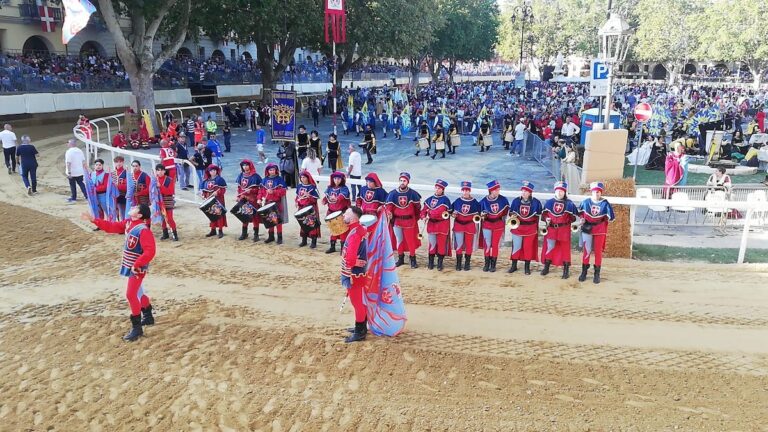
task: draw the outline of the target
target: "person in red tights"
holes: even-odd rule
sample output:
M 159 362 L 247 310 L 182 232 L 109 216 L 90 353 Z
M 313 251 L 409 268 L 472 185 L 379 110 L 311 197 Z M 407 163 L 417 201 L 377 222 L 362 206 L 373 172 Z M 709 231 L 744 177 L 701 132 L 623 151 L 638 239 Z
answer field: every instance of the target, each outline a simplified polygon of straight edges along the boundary
M 349 228 L 341 250 L 342 261 L 341 266 L 341 284 L 346 290 L 355 313 L 355 326 L 350 336 L 345 339 L 346 343 L 364 340 L 367 334 L 366 309 L 363 299 L 368 281 L 367 272 L 367 229 L 359 223 L 359 219 L 363 213 L 359 207 L 353 206 L 346 210 L 343 217 Z

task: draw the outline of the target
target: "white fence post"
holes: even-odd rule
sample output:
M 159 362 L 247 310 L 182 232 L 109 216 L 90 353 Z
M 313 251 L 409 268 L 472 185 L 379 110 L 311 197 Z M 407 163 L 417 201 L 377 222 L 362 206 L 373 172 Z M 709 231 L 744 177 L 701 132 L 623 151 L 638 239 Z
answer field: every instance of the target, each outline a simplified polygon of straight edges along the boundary
M 742 264 L 744 262 L 747 244 L 750 225 L 751 219 L 753 215 L 754 210 L 752 208 L 749 208 L 746 214 L 746 218 L 743 229 L 739 251 L 737 262 L 738 264 Z

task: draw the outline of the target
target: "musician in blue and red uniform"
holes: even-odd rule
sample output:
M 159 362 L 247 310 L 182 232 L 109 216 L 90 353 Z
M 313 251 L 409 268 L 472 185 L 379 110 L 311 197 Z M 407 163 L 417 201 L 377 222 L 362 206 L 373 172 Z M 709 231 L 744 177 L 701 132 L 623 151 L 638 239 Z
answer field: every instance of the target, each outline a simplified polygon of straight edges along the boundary
M 361 187 L 357 197 L 355 205 L 361 208 L 364 214 L 377 216 L 377 212 L 381 206 L 385 205 L 388 193 L 383 189 L 382 184 L 376 173 L 372 172 L 365 176 L 366 185 Z
M 285 216 L 287 211 L 286 192 L 287 187 L 277 165 L 273 163 L 268 163 L 265 169 L 265 174 L 262 181 L 261 196 L 262 205 L 266 205 L 272 203 L 276 203 L 278 213 L 281 215 L 281 222 L 274 227 L 268 229 L 268 237 L 264 243 L 270 243 L 275 241 L 275 229 L 277 232 L 277 239 L 276 244 L 283 244 L 282 231 L 282 225 L 288 222 Z
M 227 185 L 226 181 L 220 175 L 221 169 L 218 165 L 210 164 L 207 168 L 201 190 L 205 200 L 214 194 L 220 205 L 225 208 L 225 196 Z M 223 228 L 227 226 L 226 214 L 222 214 L 215 222 L 210 222 L 210 231 L 205 237 L 212 237 L 218 234 L 218 238 L 223 238 Z
M 406 172 L 401 172 L 399 178 L 399 186 L 388 194 L 386 208 L 388 213 L 394 220 L 394 225 L 393 229 L 396 239 L 396 247 L 398 254 L 398 260 L 395 266 L 400 266 L 404 264 L 404 255 L 406 248 L 409 253 L 411 268 L 418 268 L 415 253 L 420 246 L 420 242 L 418 238 L 418 222 L 421 211 L 421 197 L 419 193 L 409 187 L 410 178 L 410 174 Z
M 350 192 L 346 184 L 345 174 L 341 172 L 337 171 L 330 175 L 329 186 L 326 188 L 322 202 L 327 206 L 327 211 L 326 216 L 337 211 L 345 212 L 351 205 L 350 196 Z M 325 252 L 329 254 L 336 252 L 336 245 L 337 241 L 341 242 L 341 248 L 343 248 L 348 231 L 338 235 L 330 235 L 330 248 Z
M 470 261 L 473 250 L 473 246 L 474 238 L 477 233 L 477 224 L 474 218 L 479 218 L 481 209 L 478 201 L 472 197 L 471 192 L 472 183 L 464 180 L 461 184 L 461 197 L 457 198 L 452 204 L 452 215 L 455 219 L 453 227 L 454 243 L 454 247 L 456 254 L 456 271 L 470 271 Z M 462 267 L 462 254 L 464 258 L 464 262 Z
M 150 186 L 151 180 L 148 174 L 147 174 L 141 170 L 141 163 L 137 160 L 131 161 L 132 170 L 131 175 L 133 176 L 134 186 L 133 202 L 125 205 L 133 206 L 142 204 L 146 205 L 150 205 Z
M 442 272 L 444 258 L 447 254 L 449 257 L 451 247 L 449 239 L 450 231 L 450 213 L 452 210 L 451 202 L 445 195 L 445 188 L 449 185 L 445 180 L 437 179 L 435 183 L 435 194 L 426 199 L 420 213 L 420 218 L 425 219 L 429 250 L 428 269 L 432 270 L 435 266 L 435 258 L 437 255 L 437 270 Z
M 160 150 L 160 163 L 165 167 L 167 176 L 168 176 L 175 182 L 177 174 L 176 171 L 176 165 L 175 161 L 176 153 L 171 139 L 162 139 L 160 142 L 161 147 Z
M 162 233 L 161 240 L 165 240 L 170 238 L 168 228 L 170 227 L 174 241 L 178 241 L 178 236 L 176 223 L 173 214 L 175 203 L 175 180 L 167 174 L 167 170 L 163 164 L 157 164 L 155 170 L 159 192 L 162 203 L 162 208 L 164 212 L 162 222 Z
M 94 162 L 94 171 L 89 174 L 97 195 L 97 199 L 99 210 L 99 218 L 103 219 L 106 213 L 107 199 L 108 175 L 104 170 L 104 163 L 103 159 L 96 159 Z
M 480 201 L 482 219 L 481 224 L 482 235 L 481 238 L 484 250 L 485 262 L 483 271 L 490 272 L 495 272 L 498 256 L 500 242 L 504 234 L 505 224 L 505 220 L 509 210 L 509 202 L 506 197 L 500 194 L 501 185 L 496 179 L 486 184 L 489 194 Z
M 301 209 L 310 206 L 313 208 L 315 217 L 319 217 L 319 213 L 318 200 L 320 199 L 318 190 L 314 179 L 309 171 L 304 170 L 299 173 L 299 184 L 296 190 L 295 204 L 297 209 Z M 317 245 L 317 240 L 320 236 L 320 227 L 317 223 L 311 230 L 305 231 L 304 227 L 300 227 L 300 235 L 302 240 L 298 247 L 303 247 L 307 245 L 307 238 L 311 239 L 310 248 L 315 249 Z
M 524 261 L 524 271 L 526 275 L 531 275 L 530 262 L 538 260 L 538 229 L 540 213 L 544 210 L 540 201 L 532 196 L 535 187 L 533 183 L 524 180 L 521 187 L 521 196 L 514 199 L 510 205 L 510 217 L 516 218 L 519 222 L 518 228 L 512 228 L 510 231 L 512 235 L 512 252 L 510 258 L 512 262 L 508 273 L 513 273 L 518 270 L 517 264 L 520 260 Z
M 363 299 L 368 282 L 367 269 L 367 229 L 359 223 L 359 219 L 363 213 L 359 207 L 349 207 L 344 214 L 344 221 L 349 227 L 345 243 L 341 246 L 341 284 L 347 290 L 347 294 L 353 307 L 355 316 L 355 326 L 350 336 L 346 338 L 345 342 L 349 343 L 364 340 L 367 334 L 367 325 L 366 308 Z
M 132 330 L 122 338 L 127 341 L 134 341 L 143 335 L 142 325 L 154 325 L 154 320 L 150 298 L 143 293 L 142 283 L 151 261 L 155 255 L 155 241 L 148 224 L 151 214 L 148 204 L 132 207 L 129 213 L 129 219 L 117 222 L 112 222 L 101 219 L 97 219 L 88 213 L 83 213 L 82 218 L 93 223 L 104 232 L 118 234 L 125 234 L 125 239 L 120 274 L 128 278 L 126 293 L 131 312 L 130 319 L 132 326 Z
M 259 235 L 259 227 L 260 221 L 258 215 L 255 210 L 259 208 L 259 196 L 261 192 L 262 182 L 261 176 L 256 172 L 255 167 L 252 161 L 248 159 L 243 159 L 240 164 L 241 172 L 236 179 L 237 183 L 237 190 L 236 201 L 241 202 L 244 200 L 253 207 L 253 214 L 251 222 L 253 226 L 254 235 L 253 242 L 257 242 L 260 240 Z M 244 240 L 248 238 L 248 222 L 242 224 L 242 232 L 238 240 Z
M 541 255 L 541 259 L 545 265 L 540 274 L 547 275 L 551 265 L 562 266 L 563 270 L 562 278 L 567 279 L 570 275 L 569 271 L 571 263 L 571 225 L 576 219 L 578 212 L 576 205 L 567 197 L 567 182 L 558 182 L 554 184 L 555 196 L 545 202 L 541 218 L 545 222 L 548 231 L 544 238 Z
M 114 169 L 112 172 L 112 181 L 116 186 L 118 194 L 116 200 L 116 220 L 123 220 L 125 215 L 126 205 L 127 181 L 126 176 L 127 172 L 124 167 L 124 157 L 118 155 L 113 160 L 113 165 Z
M 591 196 L 582 201 L 579 207 L 580 216 L 584 219 L 581 225 L 581 237 L 583 245 L 582 262 L 582 272 L 578 279 L 580 281 L 585 281 L 587 276 L 587 272 L 590 266 L 589 262 L 590 256 L 594 254 L 594 270 L 593 281 L 595 284 L 600 283 L 600 275 L 603 252 L 605 248 L 607 236 L 608 224 L 615 219 L 614 211 L 610 203 L 601 196 L 604 191 L 604 186 L 602 182 L 594 182 L 590 184 Z

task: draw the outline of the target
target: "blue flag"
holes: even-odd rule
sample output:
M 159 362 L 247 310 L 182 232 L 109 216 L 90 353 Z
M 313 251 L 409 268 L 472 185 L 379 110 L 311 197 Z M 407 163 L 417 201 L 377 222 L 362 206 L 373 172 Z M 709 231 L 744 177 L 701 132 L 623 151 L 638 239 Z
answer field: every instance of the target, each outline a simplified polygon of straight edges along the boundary
M 115 221 L 117 218 L 117 199 L 119 192 L 117 186 L 113 180 L 113 176 L 111 173 L 107 173 L 107 185 L 106 198 L 105 219 L 111 221 Z
M 157 177 L 153 175 L 151 179 L 149 195 L 150 200 L 151 220 L 151 224 L 158 224 L 162 223 L 163 218 L 162 199 L 159 192 L 159 188 L 158 184 Z
M 87 173 L 84 177 L 85 181 L 87 195 L 87 199 L 89 207 L 91 213 L 94 218 L 99 218 L 100 215 L 99 210 L 98 197 L 96 192 L 94 183 L 92 178 L 91 173 Z
M 126 171 L 126 201 L 124 219 L 127 220 L 130 218 L 129 214 L 130 210 L 133 205 L 133 198 L 135 190 L 135 182 L 132 172 Z
M 395 336 L 403 331 L 406 321 L 406 314 L 398 276 L 396 270 L 389 230 L 386 218 L 380 216 L 372 229 L 373 230 L 368 243 L 368 270 L 369 284 L 365 292 L 363 299 L 367 312 L 368 327 L 372 334 L 379 336 Z

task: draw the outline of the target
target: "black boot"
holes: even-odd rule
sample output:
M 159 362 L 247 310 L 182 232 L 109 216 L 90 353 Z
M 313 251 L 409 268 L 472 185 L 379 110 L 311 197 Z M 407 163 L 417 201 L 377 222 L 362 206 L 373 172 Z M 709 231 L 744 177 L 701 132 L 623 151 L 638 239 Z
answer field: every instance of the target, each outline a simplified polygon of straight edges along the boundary
M 579 275 L 578 280 L 579 282 L 583 282 L 586 280 L 587 276 L 588 268 L 589 270 L 590 266 L 589 264 L 582 264 L 582 270 L 580 276 Z
M 461 271 L 462 269 L 462 255 L 457 254 L 456 259 L 456 263 L 455 270 L 457 271 Z
M 561 277 L 563 279 L 568 279 L 570 275 L 569 271 L 570 265 L 570 263 L 566 263 L 568 262 L 564 263 L 563 264 L 563 273 Z
M 544 276 L 548 274 L 550 269 L 551 261 L 552 260 L 545 260 L 544 264 L 544 268 L 541 271 L 541 275 Z
M 419 156 L 420 152 L 420 150 L 418 151 L 413 155 L 418 156 Z
M 470 269 L 470 263 L 471 255 L 465 254 L 464 257 L 464 263 L 463 270 L 465 271 L 469 271 Z
M 224 234 L 223 235 L 223 230 L 224 229 L 220 228 L 218 230 L 218 239 L 223 238 Z
M 600 276 L 601 266 L 594 266 L 594 270 L 593 283 L 598 284 L 600 283 Z
M 154 325 L 155 321 L 152 312 L 152 306 L 150 305 L 145 308 L 141 308 L 142 316 L 141 325 L 143 326 L 150 325 Z
M 173 229 L 172 232 L 172 240 L 174 241 L 178 241 L 179 239 L 178 235 L 177 230 Z
M 484 152 L 485 150 L 485 146 L 480 146 L 480 152 Z
M 437 270 L 439 271 L 443 271 L 444 267 L 443 263 L 444 259 L 444 255 L 437 255 Z
M 302 247 L 307 246 L 307 236 L 301 236 L 302 241 L 301 242 L 299 245 L 299 247 Z
M 160 238 L 160 240 L 166 240 L 170 238 L 169 232 L 167 228 L 163 228 L 162 231 L 162 235 Z
M 431 159 L 433 159 L 434 160 L 437 154 L 438 153 L 434 153 L 431 157 Z
M 248 238 L 248 228 L 249 227 L 246 226 L 242 227 L 242 231 L 241 236 L 238 237 L 238 240 L 244 240 Z
M 260 241 L 260 237 L 259 234 L 258 229 L 255 228 L 254 232 L 253 241 L 255 243 Z
M 517 267 L 518 261 L 519 260 L 512 260 L 511 266 L 508 271 L 508 273 L 513 273 L 517 271 L 518 269 L 518 265 Z
M 211 231 L 204 237 L 212 237 L 216 235 L 216 230 L 215 228 L 211 228 Z
M 282 233 L 277 233 L 277 240 L 276 242 L 278 245 L 283 244 L 283 237 Z
M 491 257 L 490 259 L 489 272 L 496 272 L 496 264 L 497 258 L 495 257 Z
M 435 255 L 433 254 L 429 254 L 428 259 L 428 269 L 430 270 L 434 269 L 434 265 Z
M 404 265 L 404 254 L 399 254 L 398 256 L 398 260 L 396 263 L 396 267 L 398 267 Z
M 275 232 L 272 231 L 268 232 L 268 237 L 265 241 L 265 243 L 270 243 L 275 241 L 275 238 L 274 233 Z
M 484 259 L 484 263 L 483 272 L 488 272 L 490 267 L 490 258 L 489 256 L 485 256 Z
M 524 266 L 524 271 L 525 275 L 530 275 L 531 273 L 530 265 L 530 261 L 525 261 Z
M 336 242 L 335 240 L 331 240 L 330 242 L 330 246 L 326 251 L 327 255 L 328 254 L 336 252 Z
M 312 249 L 315 249 L 317 245 L 317 238 L 315 237 L 314 236 L 311 240 L 310 246 L 308 246 Z
M 367 326 L 365 321 L 361 322 L 356 322 L 354 332 L 350 336 L 345 339 L 345 343 L 350 343 L 365 340 L 367 333 Z
M 410 267 L 414 269 L 419 267 L 416 261 L 416 257 L 414 256 L 410 256 Z
M 136 315 L 131 315 L 130 320 L 132 325 L 132 329 L 123 337 L 123 340 L 131 342 L 136 340 L 143 335 L 143 332 L 141 322 L 141 314 Z

